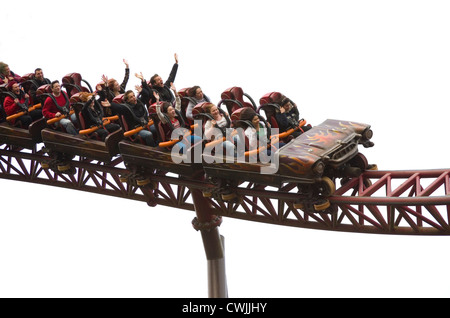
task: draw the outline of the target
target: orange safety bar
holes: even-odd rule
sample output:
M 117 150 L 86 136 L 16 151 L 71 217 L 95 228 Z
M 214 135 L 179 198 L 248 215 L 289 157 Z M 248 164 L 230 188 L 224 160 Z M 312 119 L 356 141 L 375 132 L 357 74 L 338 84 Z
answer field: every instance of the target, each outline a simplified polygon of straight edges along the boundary
M 119 116 L 118 115 L 114 115 L 116 116 L 104 117 L 103 120 L 114 121 L 118 120 L 119 118 Z
M 282 139 L 288 136 L 299 129 L 306 124 L 306 121 L 304 120 L 302 120 L 297 127 L 293 128 L 290 129 L 285 132 L 275 135 L 271 136 L 271 138 L 279 137 L 277 138 Z
M 220 138 L 205 144 L 205 148 L 213 147 L 220 143 L 225 142 L 227 138 L 225 137 L 221 138 Z M 235 130 L 234 129 L 230 135 L 232 137 L 237 134 L 237 131 Z
M 160 142 L 159 144 L 159 147 L 163 148 L 166 147 L 170 147 L 174 145 L 179 142 L 180 142 L 180 140 L 176 140 L 177 139 L 168 141 L 164 142 Z
M 278 143 L 280 139 L 284 138 L 300 128 L 305 125 L 306 121 L 302 120 L 296 128 L 292 128 L 287 131 L 280 134 L 274 135 L 269 138 L 271 138 L 270 145 L 275 148 L 272 144 Z M 263 146 L 256 149 L 249 151 L 245 152 L 245 156 L 248 156 L 258 154 L 263 150 L 267 148 L 266 146 Z
M 144 126 L 140 126 L 142 127 L 138 127 L 134 129 L 124 132 L 124 136 L 127 137 L 129 137 L 139 132 L 144 129 Z
M 275 135 L 270 136 L 271 140 L 272 141 L 270 141 L 272 148 L 274 143 L 279 142 L 279 140 L 284 138 L 288 136 L 299 129 L 306 124 L 306 120 L 302 120 L 297 127 L 293 128 L 290 129 L 285 132 Z M 222 139 L 218 139 L 210 142 L 205 145 L 205 148 L 213 147 L 220 143 L 224 142 L 226 139 L 224 136 Z M 261 151 L 267 148 L 266 146 L 263 146 L 256 149 L 249 151 L 245 152 L 245 156 L 248 156 L 257 154 Z M 236 133 L 236 131 L 233 131 L 232 135 Z
M 60 121 L 62 119 L 67 117 L 64 115 L 61 116 L 52 118 L 52 119 L 47 120 L 47 124 L 49 124 L 49 125 Z M 72 109 L 69 113 L 69 115 L 72 115 L 74 112 Z
M 224 142 L 227 139 L 224 137 L 222 138 L 217 139 L 205 144 L 205 148 L 208 148 L 213 147 L 219 144 Z
M 153 120 L 149 120 L 149 121 L 146 126 L 137 127 L 137 128 L 124 132 L 124 135 L 125 137 L 129 137 L 139 132 L 144 129 L 144 128 L 149 127 L 154 124 Z M 107 117 L 110 119 L 116 120 L 113 118 L 118 116 Z
M 187 131 L 189 132 L 186 132 L 184 136 L 183 136 L 178 139 L 171 140 L 159 143 L 159 147 L 163 148 L 166 147 L 170 147 L 181 141 L 182 139 L 187 137 L 187 136 L 191 135 L 191 131 Z
M 250 151 L 246 151 L 245 154 L 246 157 L 253 155 L 259 154 L 259 153 L 267 148 L 266 146 L 261 146 L 263 147 L 260 147 L 256 149 Z
M 79 134 L 84 135 L 92 133 L 99 129 L 102 126 L 93 126 L 95 127 L 91 127 L 87 129 L 81 130 L 80 129 Z
M 94 132 L 103 126 L 109 124 L 111 120 L 112 121 L 117 120 L 119 119 L 118 115 L 114 115 L 116 116 L 105 117 L 102 119 L 103 121 L 102 125 L 98 126 L 91 127 L 86 129 L 82 130 L 79 131 L 79 134 L 83 135 L 92 133 Z
M 20 117 L 26 114 L 27 112 L 23 111 L 9 116 L 5 119 L 8 121 L 10 121 Z M 28 112 L 31 112 L 32 111 L 38 108 L 41 108 L 41 103 L 37 104 L 28 108 Z

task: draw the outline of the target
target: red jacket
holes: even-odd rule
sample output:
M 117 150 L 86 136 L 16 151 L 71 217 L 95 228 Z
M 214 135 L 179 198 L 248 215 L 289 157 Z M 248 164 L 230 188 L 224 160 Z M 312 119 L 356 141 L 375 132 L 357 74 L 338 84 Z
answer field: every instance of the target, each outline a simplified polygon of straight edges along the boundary
M 17 113 L 22 111 L 22 110 L 12 97 L 8 95 L 5 99 L 4 102 L 4 109 L 6 113 L 7 117 Z M 24 94 L 23 93 L 19 100 L 19 104 L 23 104 L 27 101 L 26 106 L 29 106 L 29 101 L 26 100 L 26 99 Z M 10 122 L 14 125 L 15 120 L 14 120 Z
M 10 116 L 19 112 L 23 110 L 16 104 L 14 100 L 11 96 L 7 96 L 4 101 L 4 108 L 7 115 L 8 116 Z M 19 103 L 24 104 L 26 100 L 24 96 L 23 96 L 19 99 Z M 27 106 L 29 106 L 29 103 L 27 103 Z
M 60 111 L 54 103 L 52 98 L 48 97 L 47 98 L 44 103 L 42 110 L 43 115 L 46 119 L 50 119 L 54 118 L 56 113 Z M 57 102 L 60 107 L 64 107 L 66 103 L 66 100 L 64 96 L 64 92 L 61 92 L 61 93 L 58 97 L 54 96 Z

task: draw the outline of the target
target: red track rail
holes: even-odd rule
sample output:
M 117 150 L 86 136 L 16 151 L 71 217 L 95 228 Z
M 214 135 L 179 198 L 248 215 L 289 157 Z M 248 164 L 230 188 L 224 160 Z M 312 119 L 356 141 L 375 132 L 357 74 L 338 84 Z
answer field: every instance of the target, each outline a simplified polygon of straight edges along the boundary
M 280 189 L 247 183 L 236 188 L 237 199 L 230 202 L 215 198 L 204 198 L 211 206 L 211 215 L 227 217 L 287 226 L 325 230 L 365 233 L 415 235 L 450 235 L 450 169 L 444 170 L 409 171 L 368 171 L 359 177 L 350 180 L 338 189 L 330 201 L 335 210 L 331 213 L 304 211 L 295 207 L 301 197 L 297 194 L 295 185 L 286 185 Z M 213 185 L 201 181 L 186 179 L 176 175 L 158 174 L 150 176 L 150 182 L 140 186 L 137 179 L 125 168 L 120 157 L 109 163 L 95 162 L 81 157 L 71 161 L 71 165 L 77 168 L 75 174 L 68 175 L 49 169 L 43 169 L 41 165 L 48 158 L 42 150 L 27 151 L 4 145 L 0 147 L 0 178 L 55 186 L 147 202 L 149 206 L 162 205 L 193 211 L 195 210 L 192 195 L 193 190 L 213 190 Z M 216 221 L 213 225 L 221 224 Z

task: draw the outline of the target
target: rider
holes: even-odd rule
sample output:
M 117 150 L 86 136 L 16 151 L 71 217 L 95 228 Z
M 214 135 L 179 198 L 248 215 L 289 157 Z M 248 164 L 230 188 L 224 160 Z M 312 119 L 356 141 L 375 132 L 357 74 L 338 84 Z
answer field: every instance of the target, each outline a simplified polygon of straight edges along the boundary
M 31 106 L 30 99 L 29 95 L 24 92 L 20 87 L 18 83 L 14 81 L 10 81 L 8 84 L 8 88 L 10 92 L 6 97 L 4 101 L 4 107 L 7 117 L 17 113 L 22 112 L 26 113 L 16 119 L 21 123 L 22 127 L 27 128 L 34 121 L 42 118 L 42 112 L 39 108 L 28 112 L 28 108 Z M 14 124 L 15 120 L 10 123 Z
M 120 129 L 120 125 L 113 123 L 109 123 L 103 126 L 103 119 L 104 115 L 102 107 L 95 97 L 97 94 L 82 92 L 80 96 L 81 101 L 84 103 L 81 112 L 85 121 L 86 127 L 99 126 L 99 128 L 95 131 L 103 142 L 108 134 Z M 106 103 L 110 104 L 107 100 L 102 103 L 107 107 Z
M 54 124 L 57 126 L 62 125 L 66 132 L 73 135 L 77 135 L 78 132 L 70 118 L 65 118 L 69 116 L 69 107 L 70 103 L 67 95 L 61 88 L 59 81 L 56 80 L 51 83 L 52 95 L 45 100 L 42 112 L 44 116 L 47 120 L 63 116 L 66 116 Z
M 280 112 L 275 113 L 276 120 L 279 126 L 280 132 L 284 132 L 292 128 L 298 127 L 300 119 L 299 118 L 299 112 L 297 107 L 293 104 L 289 98 L 285 98 L 281 101 Z M 298 130 L 293 132 L 291 135 L 295 137 L 299 136 L 299 135 L 308 130 L 311 129 L 311 125 L 307 125 L 302 127 Z
M 126 119 L 128 124 L 130 125 L 132 129 L 139 126 L 144 126 L 146 127 L 137 133 L 144 141 L 146 143 L 144 144 L 154 147 L 156 146 L 155 139 L 152 132 L 148 128 L 149 119 L 147 113 L 144 103 L 140 100 L 136 98 L 135 94 L 132 90 L 128 90 L 123 97 L 125 104 L 131 111 L 130 115 Z

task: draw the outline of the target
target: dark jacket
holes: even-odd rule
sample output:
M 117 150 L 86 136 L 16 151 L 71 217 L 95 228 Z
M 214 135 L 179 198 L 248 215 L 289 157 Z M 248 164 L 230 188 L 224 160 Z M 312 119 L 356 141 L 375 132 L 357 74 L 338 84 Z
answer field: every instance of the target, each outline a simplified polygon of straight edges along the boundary
M 86 125 L 86 127 L 97 126 L 103 125 L 102 124 L 102 120 L 104 116 L 103 112 L 102 107 L 97 100 L 94 99 L 94 108 L 92 109 L 89 105 L 91 104 L 92 98 L 85 102 L 81 111 Z
M 163 87 L 152 86 L 152 89 L 157 91 L 159 95 L 160 99 L 160 101 L 166 101 L 172 103 L 173 103 L 175 99 L 171 91 L 170 84 L 174 82 L 177 72 L 178 68 L 178 64 L 174 62 L 174 64 L 170 73 L 170 74 Z M 156 100 L 151 92 L 150 96 L 151 104 L 152 104 L 157 101 Z
M 129 115 L 125 116 L 128 124 L 130 127 L 132 129 L 139 126 L 143 126 L 147 124 L 149 120 L 148 118 L 147 111 L 144 104 L 143 104 L 141 100 L 138 99 L 136 104 L 125 103 L 126 107 L 131 111 Z
M 32 80 L 32 84 L 30 88 L 29 93 L 32 99 L 32 103 L 35 104 L 39 103 L 40 101 L 43 105 L 43 102 L 45 102 L 45 94 L 44 97 L 40 97 L 36 96 L 36 92 L 38 88 L 44 85 L 51 84 L 51 82 L 48 78 L 44 78 L 43 80 L 34 79 Z
M 283 132 L 291 128 L 294 128 L 298 126 L 299 122 L 299 113 L 297 107 L 292 107 L 292 109 L 288 112 L 281 113 L 281 112 L 276 113 L 275 117 L 279 126 L 280 132 Z

